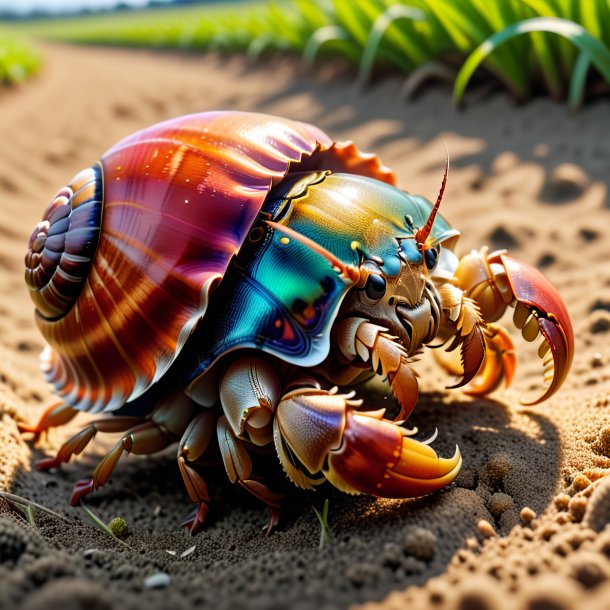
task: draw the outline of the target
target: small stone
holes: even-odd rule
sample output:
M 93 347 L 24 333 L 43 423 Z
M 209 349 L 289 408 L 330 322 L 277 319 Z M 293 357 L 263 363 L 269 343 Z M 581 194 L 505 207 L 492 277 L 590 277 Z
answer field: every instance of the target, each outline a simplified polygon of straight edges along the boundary
M 144 584 L 145 588 L 150 589 L 156 589 L 167 588 L 171 583 L 171 579 L 168 573 L 163 572 L 159 572 L 150 576 L 145 579 Z
M 593 355 L 591 362 L 591 366 L 594 368 L 599 368 L 603 366 L 603 358 L 601 353 L 598 352 Z
M 513 507 L 514 502 L 513 498 L 509 495 L 504 493 L 494 493 L 491 497 L 489 501 L 489 510 L 493 516 L 497 518 L 501 515 L 508 510 Z
M 554 502 L 555 505 L 558 510 L 563 511 L 567 510 L 569 504 L 570 498 L 569 494 L 564 493 L 560 493 L 555 497 Z
M 382 554 L 382 565 L 395 569 L 399 567 L 402 561 L 403 556 L 400 548 L 398 544 L 392 543 L 385 543 Z
M 584 474 L 578 474 L 574 479 L 572 483 L 573 488 L 577 493 L 587 488 L 591 483 L 590 479 Z
M 522 522 L 528 524 L 532 522 L 536 517 L 536 513 L 531 508 L 526 506 L 526 507 L 522 508 L 519 515 Z
M 574 497 L 569 501 L 568 509 L 572 517 L 575 522 L 580 522 L 583 518 L 585 514 L 587 506 L 587 499 L 583 497 Z
M 490 522 L 484 519 L 478 520 L 477 527 L 478 530 L 484 537 L 489 538 L 497 536 L 495 530 Z
M 403 542 L 403 549 L 406 554 L 423 561 L 430 561 L 434 556 L 436 552 L 436 537 L 434 533 L 427 529 L 419 527 L 411 527 L 406 530 Z

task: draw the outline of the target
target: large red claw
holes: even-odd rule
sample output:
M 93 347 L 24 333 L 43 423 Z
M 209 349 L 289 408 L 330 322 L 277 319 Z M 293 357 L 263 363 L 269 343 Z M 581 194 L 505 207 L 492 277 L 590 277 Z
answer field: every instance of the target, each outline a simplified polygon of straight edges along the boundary
M 429 445 L 409 438 L 406 434 L 406 430 L 387 420 L 382 419 L 382 412 L 371 413 L 348 410 L 345 430 L 340 448 L 329 453 L 327 478 L 332 481 L 338 477 L 355 490 L 374 496 L 386 498 L 405 498 L 422 496 L 438 490 L 452 482 L 460 470 L 462 459 L 457 446 L 454 456 L 448 459 L 440 458 Z
M 522 403 L 528 405 L 537 404 L 548 398 L 557 391 L 565 379 L 570 369 L 574 351 L 574 336 L 571 319 L 565 303 L 552 283 L 537 268 L 502 253 L 489 256 L 489 263 L 499 263 L 503 265 L 513 294 L 517 302 L 514 317 L 516 326 L 521 329 L 524 337 L 531 342 L 535 339 L 539 330 L 545 340 L 538 352 L 545 364 L 545 380 L 548 384 L 544 393 L 537 399 Z

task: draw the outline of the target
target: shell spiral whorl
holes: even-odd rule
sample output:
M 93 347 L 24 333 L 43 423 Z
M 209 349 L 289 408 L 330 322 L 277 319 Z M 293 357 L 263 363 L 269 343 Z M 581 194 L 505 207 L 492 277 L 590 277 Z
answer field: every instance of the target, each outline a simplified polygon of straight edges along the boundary
M 94 166 L 81 172 L 66 186 L 60 189 L 46 209 L 42 221 L 38 223 L 30 237 L 28 251 L 25 257 L 25 280 L 38 313 L 46 319 L 57 319 L 65 315 L 75 303 L 86 280 L 99 240 L 102 212 L 102 174 L 100 166 Z

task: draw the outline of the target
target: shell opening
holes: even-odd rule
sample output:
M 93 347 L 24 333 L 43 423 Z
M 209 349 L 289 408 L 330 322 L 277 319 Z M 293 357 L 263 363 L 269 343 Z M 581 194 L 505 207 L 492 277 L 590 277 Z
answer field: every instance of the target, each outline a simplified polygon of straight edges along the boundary
M 25 257 L 25 280 L 38 313 L 46 319 L 58 319 L 66 315 L 76 301 L 84 285 L 98 245 L 102 218 L 103 196 L 103 179 L 101 167 L 97 165 L 78 173 L 69 184 L 58 191 L 44 213 L 43 218 L 35 227 L 30 237 L 28 251 Z

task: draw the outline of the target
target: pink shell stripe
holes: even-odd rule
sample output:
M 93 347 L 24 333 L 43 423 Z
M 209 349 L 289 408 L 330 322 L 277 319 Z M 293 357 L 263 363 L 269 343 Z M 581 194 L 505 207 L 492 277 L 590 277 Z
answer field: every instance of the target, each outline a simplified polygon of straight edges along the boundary
M 104 202 L 100 240 L 93 264 L 77 302 L 63 318 L 53 321 L 37 316 L 37 321 L 50 346 L 42 355 L 42 367 L 57 393 L 70 405 L 89 412 L 110 411 L 139 396 L 167 371 L 206 309 L 209 284 L 223 273 L 245 238 L 271 186 L 281 180 L 293 164 L 308 156 L 307 168 L 328 166 L 393 182 L 393 175 L 372 155 L 363 155 L 350 143 L 335 146 L 326 134 L 307 124 L 247 113 L 215 112 L 180 117 L 143 130 L 122 140 L 103 156 Z

